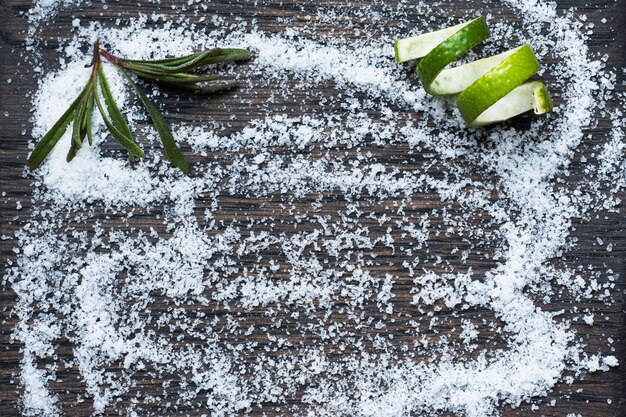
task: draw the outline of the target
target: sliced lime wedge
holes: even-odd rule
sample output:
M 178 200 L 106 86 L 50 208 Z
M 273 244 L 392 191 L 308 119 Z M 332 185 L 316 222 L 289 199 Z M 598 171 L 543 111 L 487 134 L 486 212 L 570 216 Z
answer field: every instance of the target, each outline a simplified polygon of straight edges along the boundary
M 511 55 L 515 51 L 509 51 L 487 58 L 482 59 L 466 64 L 441 71 L 435 79 L 430 81 L 431 83 L 427 90 L 431 95 L 453 95 L 458 94 L 467 88 L 491 69 L 496 66 Z M 418 65 L 418 74 L 420 69 Z
M 434 83 L 446 66 L 455 61 L 476 45 L 489 38 L 490 34 L 484 18 L 479 18 L 469 22 L 446 40 L 442 42 L 430 51 L 417 65 L 416 72 L 428 93 L 434 95 L 447 95 L 456 94 L 464 88 L 462 83 L 456 83 L 457 77 L 443 74 L 442 82 Z M 464 76 L 469 75 L 469 71 L 460 71 Z
M 482 112 L 479 116 L 469 123 L 471 127 L 479 127 L 504 121 L 531 110 L 537 115 L 549 112 L 553 109 L 553 106 L 550 95 L 544 83 L 536 81 L 524 84 L 516 88 L 499 100 L 489 108 Z
M 552 110 L 551 98 L 544 84 L 539 82 L 523 83 L 538 72 L 540 66 L 530 46 L 524 45 L 503 53 L 452 68 L 445 68 L 476 45 L 489 38 L 490 34 L 484 18 L 481 17 L 464 23 L 437 31 L 413 37 L 397 40 L 394 45 L 397 62 L 404 62 L 412 59 L 423 58 L 417 65 L 416 72 L 428 93 L 434 95 L 458 95 L 457 104 L 465 122 L 475 127 L 503 121 L 530 110 L 534 110 L 536 114 L 546 113 Z
M 484 23 L 484 18 L 481 18 L 437 31 L 424 34 L 412 37 L 396 40 L 394 45 L 396 60 L 399 63 L 424 57 L 429 53 L 437 46 L 465 27 L 476 21 L 480 20 Z
M 488 124 L 489 120 L 499 121 L 506 120 L 504 117 L 510 109 L 521 109 L 530 100 L 534 98 L 535 89 L 531 88 L 522 88 L 517 91 L 506 100 L 508 106 L 504 107 L 494 105 L 535 74 L 541 68 L 530 46 L 525 45 L 510 51 L 510 55 L 502 54 L 503 59 L 481 77 L 474 81 L 471 85 L 461 92 L 457 98 L 457 104 L 464 120 L 471 125 L 476 126 L 475 122 L 485 111 L 494 106 L 490 119 L 484 119 L 480 121 L 480 125 Z M 533 107 L 525 106 L 527 111 Z M 515 103 L 516 100 L 522 102 L 519 104 Z

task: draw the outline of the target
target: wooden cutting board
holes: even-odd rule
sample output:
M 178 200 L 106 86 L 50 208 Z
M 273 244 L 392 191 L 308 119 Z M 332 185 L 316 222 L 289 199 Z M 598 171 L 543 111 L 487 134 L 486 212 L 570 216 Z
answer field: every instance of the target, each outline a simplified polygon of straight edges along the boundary
M 37 89 L 37 74 L 27 68 L 20 56 L 24 53 L 27 22 L 24 14 L 31 6 L 31 2 L 22 0 L 0 0 L 0 192 L 5 192 L 0 199 L 0 234 L 12 236 L 29 217 L 31 206 L 31 178 L 23 175 L 30 137 L 31 96 Z M 583 306 L 595 310 L 598 319 L 593 327 L 582 324 L 573 325 L 589 344 L 589 351 L 617 356 L 623 364 L 626 360 L 625 349 L 624 292 L 626 288 L 626 206 L 622 202 L 621 213 L 601 213 L 589 221 L 575 222 L 572 235 L 578 239 L 578 245 L 562 260 L 570 265 L 589 264 L 601 271 L 611 269 L 622 276 L 613 294 L 618 302 L 610 306 L 599 301 Z M 555 398 L 555 407 L 542 407 L 538 413 L 533 413 L 527 403 L 515 410 L 503 406 L 502 416 L 530 416 L 539 415 L 565 417 L 569 412 L 587 417 L 626 416 L 626 367 L 622 366 L 609 372 L 590 374 L 571 385 L 561 384 L 541 402 L 545 405 Z M 172 6 L 183 7 L 187 0 L 162 0 L 160 6 L 134 1 L 109 1 L 106 10 L 95 0 L 91 6 L 71 6 L 42 27 L 38 36 L 47 42 L 42 59 L 46 70 L 56 68 L 59 56 L 55 50 L 59 37 L 67 37 L 73 17 L 79 17 L 83 23 L 94 19 L 111 24 L 119 16 L 135 16 L 140 13 L 172 13 Z M 610 54 L 609 66 L 626 68 L 626 24 L 626 0 L 601 0 L 590 2 L 567 0 L 558 2 L 559 10 L 574 7 L 596 24 L 589 45 L 592 53 Z M 357 11 L 368 3 L 356 0 L 347 5 L 342 2 L 310 2 L 268 1 L 263 8 L 252 1 L 231 2 L 226 0 L 218 0 L 209 4 L 208 15 L 234 13 L 246 20 L 256 18 L 260 29 L 275 32 L 284 30 L 285 26 L 276 23 L 276 17 L 281 16 L 300 23 L 305 15 L 314 15 L 319 5 L 340 5 Z M 17 318 L 9 314 L 15 303 L 15 294 L 6 286 L 0 288 L 0 416 L 18 416 L 19 387 L 16 378 L 21 358 L 20 345 L 11 342 L 11 333 Z M 173 97 L 161 99 L 166 108 L 174 109 L 167 118 L 172 122 L 210 119 L 228 121 L 232 113 L 235 117 L 231 122 L 234 130 L 244 127 L 258 115 L 253 106 L 238 108 L 236 98 L 226 95 L 215 99 L 218 105 L 177 102 Z M 92 411 L 89 400 L 76 404 L 72 401 L 84 388 L 75 369 L 61 370 L 58 377 L 65 382 L 51 386 L 66 413 L 76 416 L 88 416 Z M 223 196 L 220 217 L 225 220 L 246 214 L 253 217 L 259 201 L 231 195 Z M 447 7 L 460 19 L 475 12 L 470 3 L 462 0 L 450 0 Z M 163 225 L 151 215 L 139 215 L 135 220 L 135 226 L 163 229 Z M 3 269 L 6 259 L 14 260 L 14 240 L 0 240 Z M 423 196 L 413 209 L 425 211 L 438 205 L 438 197 Z M 344 27 L 332 27 L 323 22 L 319 27 L 320 31 L 332 30 L 346 38 L 356 38 L 356 33 Z M 575 301 L 564 296 L 552 300 L 548 307 L 555 311 L 570 307 Z M 158 391 L 162 382 L 146 380 L 142 385 L 144 392 Z M 585 168 L 578 157 L 571 166 L 571 181 Z M 398 340 L 405 337 L 402 321 L 398 321 L 390 330 Z M 66 341 L 59 346 L 59 355 L 71 355 L 72 346 Z M 280 211 L 279 198 L 266 203 L 265 210 Z M 388 156 L 389 164 L 397 164 L 405 149 L 397 149 L 397 154 Z M 260 105 L 273 92 L 261 90 L 256 97 Z M 267 404 L 261 409 L 255 409 L 255 415 L 274 410 L 274 404 Z M 441 239 L 432 243 L 445 251 L 445 245 L 457 244 Z M 486 268 L 477 258 L 472 266 L 478 274 Z M 622 85 L 617 88 L 624 90 L 624 74 L 620 68 L 617 73 Z M 485 2 L 491 9 L 498 10 L 500 1 Z M 184 149 L 191 162 L 199 160 L 189 149 Z M 614 338 L 615 352 L 604 341 L 608 337 Z M 600 136 L 605 130 L 605 124 L 601 120 L 596 130 Z M 603 236 L 604 246 L 596 245 L 596 236 Z M 599 24 L 603 17 L 611 18 L 610 25 Z M 250 324 L 264 320 L 251 314 Z M 301 110 L 289 108 L 289 103 L 281 103 L 287 112 Z M 410 302 L 409 288 L 412 283 L 408 279 L 406 303 Z M 607 252 L 605 248 L 608 243 L 614 244 L 613 252 Z M 315 112 L 317 104 L 312 103 L 306 111 Z M 476 311 L 475 315 L 488 314 L 488 311 Z M 19 210 L 15 207 L 18 201 L 24 207 Z M 333 195 L 327 195 L 326 199 L 332 203 Z M 111 408 L 107 414 L 118 415 Z M 205 208 L 199 203 L 198 213 Z M 381 256 L 394 256 L 383 252 Z M 512 21 L 519 17 L 510 15 Z

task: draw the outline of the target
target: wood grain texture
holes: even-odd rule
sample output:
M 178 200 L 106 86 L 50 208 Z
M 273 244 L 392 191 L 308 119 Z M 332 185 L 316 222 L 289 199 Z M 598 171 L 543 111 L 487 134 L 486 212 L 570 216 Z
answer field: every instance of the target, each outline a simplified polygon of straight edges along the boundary
M 23 13 L 31 7 L 31 2 L 22 0 L 0 0 L 0 192 L 7 193 L 0 198 L 0 235 L 12 236 L 29 217 L 32 190 L 30 177 L 24 175 L 30 131 L 31 96 L 37 87 L 37 75 L 23 64 L 27 23 Z M 601 271 L 612 270 L 622 275 L 613 294 L 618 303 L 608 305 L 600 301 L 584 306 L 594 310 L 599 318 L 595 326 L 577 325 L 573 326 L 589 344 L 588 351 L 617 356 L 623 364 L 626 360 L 624 293 L 626 289 L 626 219 L 623 213 L 600 213 L 588 221 L 577 221 L 571 236 L 578 238 L 577 246 L 562 259 L 557 261 L 571 266 L 590 265 Z M 570 412 L 588 417 L 626 417 L 626 367 L 622 366 L 609 372 L 588 375 L 571 385 L 561 384 L 541 402 L 545 405 L 555 398 L 555 407 L 542 406 L 538 413 L 533 413 L 527 403 L 516 409 L 502 407 L 504 417 L 541 415 L 551 417 L 565 417 Z M 108 2 L 106 10 L 97 0 L 88 6 L 69 7 L 42 27 L 38 36 L 48 42 L 41 58 L 45 69 L 56 68 L 58 39 L 68 33 L 73 17 L 79 17 L 84 23 L 94 19 L 111 25 L 119 15 L 130 16 L 152 12 L 171 13 L 172 6 L 183 7 L 187 0 L 164 0 L 158 5 L 123 0 Z M 626 67 L 626 12 L 626 0 L 600 0 L 587 3 L 569 0 L 557 2 L 560 10 L 575 7 L 597 25 L 589 45 L 593 53 L 610 54 L 609 65 L 619 68 Z M 275 33 L 283 29 L 276 21 L 277 17 L 291 18 L 295 24 L 302 23 L 320 7 L 343 7 L 356 13 L 368 2 L 319 1 L 313 2 L 266 1 L 257 5 L 252 1 L 236 1 L 218 0 L 209 4 L 209 12 L 226 16 L 232 13 L 246 20 L 255 18 L 260 29 Z M 163 99 L 166 108 L 176 109 L 167 116 L 170 121 L 194 121 L 202 123 L 212 120 L 229 121 L 232 113 L 238 117 L 231 121 L 233 131 L 241 128 L 262 115 L 264 103 L 272 91 L 259 91 L 256 101 L 241 108 L 236 97 L 224 95 L 209 103 L 201 100 L 179 101 L 172 97 Z M 0 291 L 0 416 L 18 416 L 19 388 L 15 378 L 19 370 L 20 345 L 12 342 L 10 336 L 17 319 L 9 314 L 15 303 L 15 294 L 6 285 Z M 244 219 L 248 216 L 281 215 L 281 198 L 254 199 L 246 196 L 220 195 L 221 210 L 217 219 Z M 59 371 L 60 382 L 52 385 L 67 413 L 77 416 L 91 415 L 90 403 L 73 404 L 73 397 L 85 388 L 74 368 Z M 441 205 L 437 195 L 422 194 L 407 211 L 414 213 L 425 212 Z M 128 227 L 146 228 L 152 226 L 165 233 L 163 225 L 154 220 L 154 213 L 136 215 Z M 403 162 L 408 150 L 400 148 L 391 152 L 387 149 L 374 151 L 385 154 L 386 163 L 410 170 Z M 477 6 L 461 0 L 446 1 L 459 20 L 476 10 Z M 409 309 L 411 280 L 398 283 L 395 291 L 401 295 L 398 304 Z M 546 309 L 556 311 L 572 305 L 573 301 L 564 295 L 541 305 Z M 14 240 L 0 240 L 3 269 L 6 261 L 14 260 Z M 156 392 L 161 382 L 146 375 L 137 388 L 147 393 Z M 440 236 L 430 242 L 433 253 L 449 253 L 449 241 Z M 480 346 L 499 345 L 498 336 L 481 328 Z M 519 18 L 502 9 L 498 1 L 484 3 L 494 13 L 514 21 Z M 406 324 L 402 319 L 388 326 L 388 332 L 401 341 Z M 342 30 L 342 37 L 357 38 L 357 33 L 320 23 L 317 30 L 323 33 Z M 303 111 L 279 99 L 272 105 L 293 116 Z M 342 203 L 332 195 L 325 195 L 324 200 L 329 214 L 334 214 Z M 576 159 L 566 180 L 574 182 L 585 165 Z M 473 268 L 480 273 L 493 267 L 478 257 L 471 260 Z M 262 326 L 264 318 L 252 312 L 241 312 L 251 324 Z M 72 345 L 66 341 L 59 344 L 58 355 L 71 357 Z M 380 252 L 380 271 L 385 271 L 384 260 L 394 257 L 390 250 Z M 163 411 L 163 415 L 185 414 L 200 415 L 197 410 Z M 276 410 L 273 404 L 265 404 L 262 409 L 255 409 L 255 415 Z M 312 98 L 304 111 L 319 111 L 319 103 Z M 490 311 L 470 311 L 477 318 L 490 318 Z M 201 158 L 184 149 L 191 163 Z M 305 213 L 310 201 L 303 200 L 299 210 Z M 603 236 L 605 246 L 596 245 L 596 236 Z M 616 340 L 612 347 L 605 343 L 607 336 Z M 611 242 L 615 249 L 609 253 L 604 247 Z M 601 134 L 605 125 L 601 122 L 595 131 Z M 256 259 L 241 259 L 241 263 L 254 263 Z M 118 415 L 117 410 L 109 409 L 106 415 Z M 607 25 L 600 24 L 603 17 L 610 19 Z M 342 354 L 335 352 L 334 357 L 340 362 Z M 206 208 L 199 204 L 196 210 L 200 213 Z M 449 322 L 452 327 L 457 318 L 449 317 Z M 212 314 L 225 314 L 216 307 Z M 252 335 L 262 341 L 263 333 Z M 157 313 L 160 307 L 157 303 L 152 310 Z M 24 208 L 17 211 L 18 200 Z M 623 71 L 618 70 L 618 75 L 624 79 Z M 318 343 L 312 336 L 310 344 Z M 372 221 L 372 231 L 378 226 Z M 620 211 L 626 210 L 623 202 Z M 116 224 L 114 215 L 110 222 Z M 189 314 L 196 314 L 190 307 Z

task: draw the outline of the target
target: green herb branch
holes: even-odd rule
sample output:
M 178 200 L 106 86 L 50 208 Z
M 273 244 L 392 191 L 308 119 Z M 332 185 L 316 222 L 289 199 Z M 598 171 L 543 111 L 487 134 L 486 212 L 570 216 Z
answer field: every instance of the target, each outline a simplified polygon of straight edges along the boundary
M 98 109 L 111 136 L 127 150 L 131 159 L 144 156 L 144 151 L 135 140 L 127 122 L 114 99 L 101 62 L 101 56 L 120 71 L 136 93 L 149 115 L 157 131 L 166 154 L 172 163 L 183 172 L 188 173 L 189 167 L 175 141 L 167 122 L 154 104 L 132 79 L 129 72 L 143 79 L 176 88 L 202 93 L 213 93 L 231 89 L 238 85 L 234 82 L 214 82 L 219 78 L 214 75 L 200 75 L 190 72 L 207 65 L 248 60 L 251 55 L 246 49 L 226 48 L 217 48 L 180 57 L 157 60 L 132 60 L 118 57 L 100 48 L 99 42 L 95 41 L 92 62 L 86 66 L 92 68 L 91 74 L 83 90 L 66 111 L 35 147 L 27 162 L 29 169 L 34 170 L 40 166 L 66 131 L 70 124 L 73 124 L 70 149 L 67 155 L 67 161 L 71 162 L 86 140 L 92 146 L 92 121 L 94 106 Z

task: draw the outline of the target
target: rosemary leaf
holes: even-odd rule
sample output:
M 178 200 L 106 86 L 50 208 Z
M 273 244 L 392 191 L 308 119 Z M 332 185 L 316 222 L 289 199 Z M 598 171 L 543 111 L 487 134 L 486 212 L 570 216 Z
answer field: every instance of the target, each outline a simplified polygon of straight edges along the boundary
M 195 83 L 213 81 L 217 79 L 217 77 L 212 75 L 208 76 L 203 76 L 183 73 L 165 74 L 162 75 L 160 74 L 149 73 L 129 68 L 130 71 L 134 73 L 138 76 L 144 78 L 167 84 L 178 84 Z
M 69 162 L 71 162 L 76 155 L 81 146 L 82 145 L 78 145 L 74 142 L 72 142 L 70 148 L 66 157 L 66 161 Z
M 93 110 L 95 103 L 95 90 L 94 93 L 90 96 L 89 101 L 87 107 L 87 111 L 86 117 L 87 119 L 86 130 L 89 146 L 93 146 L 92 122 L 93 116 Z
M 166 75 L 172 73 L 172 72 L 162 68 L 155 64 L 152 64 L 148 62 L 140 62 L 134 63 L 126 63 L 123 68 L 132 72 L 135 73 L 141 72 L 147 76 L 153 76 Z
M 204 52 L 196 52 L 186 56 L 169 58 L 154 60 L 138 60 L 124 59 L 124 62 L 129 63 L 138 63 L 147 62 L 160 64 L 172 66 L 179 65 L 188 62 L 193 59 Z
M 87 134 L 88 127 L 91 123 L 91 114 L 93 110 L 90 106 L 93 102 L 94 93 L 94 89 L 90 88 L 86 95 L 84 99 L 84 108 L 81 120 L 80 121 L 80 128 L 81 142 L 83 141 Z
M 117 128 L 114 124 L 109 118 L 105 109 L 101 102 L 99 97 L 95 94 L 95 101 L 98 108 L 105 124 L 107 128 L 115 139 L 128 151 L 131 157 L 135 156 L 144 157 L 144 152 L 140 146 L 133 140 L 132 136 L 128 136 Z
M 207 55 L 200 66 L 219 63 L 236 62 L 248 60 L 251 58 L 251 54 L 248 50 L 244 49 L 236 48 L 217 48 L 207 51 Z
M 72 134 L 72 144 L 80 148 L 82 145 L 81 132 L 83 124 L 83 118 L 86 107 L 86 99 L 89 94 L 89 91 L 86 91 L 86 93 L 81 99 L 77 107 L 76 112 L 74 119 Z
M 123 134 L 132 141 L 135 143 L 131 130 L 115 101 L 102 66 L 98 70 L 98 76 L 100 88 L 112 123 L 117 129 L 121 133 Z
M 87 132 L 86 128 L 87 122 L 85 119 L 85 114 L 87 111 L 87 102 L 91 93 L 91 80 L 89 80 L 86 87 L 85 94 L 81 99 L 76 108 L 76 112 L 74 115 L 74 122 L 72 128 L 72 143 L 65 159 L 68 163 L 75 157 L 79 149 L 83 147 L 83 140 Z
M 239 86 L 239 83 L 235 82 L 226 82 L 228 83 L 211 84 L 201 85 L 182 83 L 179 84 L 171 83 L 171 86 L 181 89 L 193 91 L 201 94 L 205 93 L 207 94 L 225 91 L 230 90 Z
M 210 75 L 202 76 L 190 74 L 182 73 L 177 73 L 170 76 L 158 78 L 157 81 L 164 83 L 179 84 L 190 84 L 206 82 L 213 81 L 217 79 L 218 77 L 214 75 Z
M 182 172 L 187 173 L 189 172 L 189 166 L 176 143 L 174 138 L 165 120 L 154 104 L 149 99 L 139 88 L 126 72 L 124 69 L 120 69 L 137 94 L 144 105 L 148 113 L 151 118 L 160 137 L 166 154 L 172 163 L 182 171 Z
M 83 90 L 66 111 L 38 143 L 28 159 L 27 164 L 31 171 L 36 169 L 41 166 L 41 165 L 51 151 L 66 131 L 71 121 L 73 120 L 76 108 L 85 93 L 85 88 Z
M 244 61 L 250 59 L 251 53 L 245 49 L 233 48 L 216 48 L 211 50 L 191 55 L 185 57 L 168 60 L 151 61 L 139 60 L 127 60 L 124 67 L 132 71 L 139 70 L 147 73 L 166 74 L 183 73 L 190 70 L 212 64 L 230 62 Z
M 91 115 L 93 110 L 93 106 L 90 110 L 88 106 L 93 105 L 93 81 L 91 78 L 86 87 L 85 93 L 78 104 L 74 118 L 72 136 L 72 140 L 70 148 L 66 158 L 67 162 L 70 162 L 76 155 L 78 151 L 82 146 L 83 142 L 89 131 L 91 123 Z
M 66 157 L 66 161 L 71 162 L 76 155 L 78 151 L 82 146 L 82 139 L 81 134 L 83 123 L 83 117 L 86 107 L 86 96 L 84 96 L 77 108 L 75 115 L 74 114 L 73 127 L 70 148 Z

